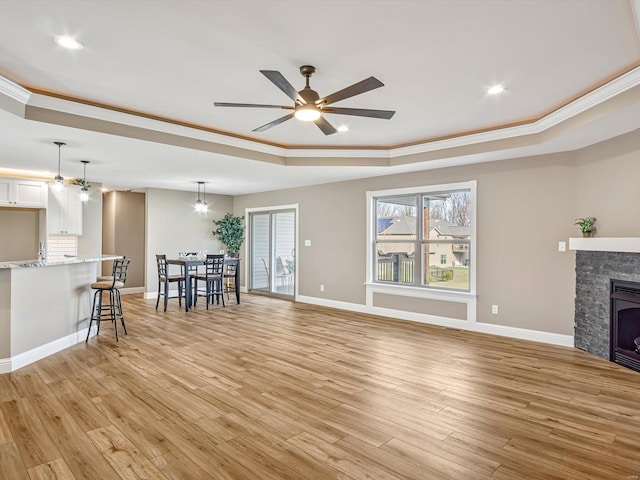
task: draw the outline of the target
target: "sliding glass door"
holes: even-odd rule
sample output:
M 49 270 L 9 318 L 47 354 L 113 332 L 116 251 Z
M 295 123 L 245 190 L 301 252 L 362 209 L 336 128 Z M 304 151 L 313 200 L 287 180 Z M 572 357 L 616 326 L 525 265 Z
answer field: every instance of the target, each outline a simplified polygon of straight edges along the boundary
M 253 291 L 293 298 L 295 293 L 296 229 L 296 210 L 279 210 L 250 213 L 250 282 L 249 289 Z

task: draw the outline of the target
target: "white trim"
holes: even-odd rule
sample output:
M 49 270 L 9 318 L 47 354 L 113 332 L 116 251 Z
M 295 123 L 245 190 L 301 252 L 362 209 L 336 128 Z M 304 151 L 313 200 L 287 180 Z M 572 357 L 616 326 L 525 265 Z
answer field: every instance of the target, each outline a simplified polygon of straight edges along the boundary
M 372 285 L 385 285 L 374 283 L 373 274 L 373 234 L 375 222 L 375 213 L 373 209 L 373 199 L 379 197 L 446 191 L 470 189 L 471 195 L 471 210 L 470 214 L 471 226 L 469 292 L 447 292 L 427 287 L 418 287 L 414 286 L 408 287 L 398 285 L 393 287 L 406 291 L 408 296 L 420 296 L 408 292 L 417 291 L 423 291 L 425 298 L 429 298 L 437 292 L 447 296 L 444 300 L 454 300 L 459 294 L 475 296 L 476 292 L 477 238 L 476 230 L 477 216 L 477 180 L 469 180 L 471 181 L 413 187 L 391 189 L 365 192 L 366 198 L 366 260 L 365 283 L 367 287 L 367 305 L 372 305 L 370 301 L 370 289 Z
M 9 97 L 23 104 L 27 104 L 32 94 L 27 90 L 11 81 L 1 76 L 0 77 L 0 93 Z
M 5 359 L 0 359 L 0 374 L 9 373 L 12 371 L 11 368 L 11 359 L 9 358 L 3 358 Z
M 158 296 L 158 292 L 156 291 L 152 292 L 144 292 L 143 298 L 146 300 L 149 299 L 156 299 Z
M 296 255 L 294 265 L 295 269 L 294 274 L 294 301 L 297 301 L 299 289 L 298 275 L 299 261 L 298 261 L 300 241 L 299 240 L 299 203 L 282 205 L 245 208 L 245 229 L 246 235 L 244 244 L 245 248 L 244 276 L 245 282 L 245 293 L 248 289 L 250 269 L 249 261 L 250 235 L 250 226 L 249 219 L 251 213 L 268 213 L 273 211 L 294 210 L 295 214 L 295 238 L 294 242 Z
M 555 345 L 574 348 L 574 337 L 571 335 L 566 335 L 528 329 L 484 323 L 477 323 L 475 331 L 482 333 L 526 340 Z
M 375 315 L 421 323 L 487 334 L 532 341 L 555 345 L 569 347 L 574 347 L 574 336 L 513 327 L 475 322 L 475 316 L 466 320 L 455 319 L 411 312 L 407 312 L 384 308 L 331 300 L 307 296 L 299 296 L 297 301 L 310 304 L 367 314 Z M 471 301 L 470 305 L 476 303 Z
M 614 252 L 640 253 L 640 238 L 628 237 L 604 237 L 588 238 L 569 238 L 569 250 L 599 251 Z
M 440 150 L 529 135 L 539 134 L 624 92 L 640 84 L 640 67 L 637 67 L 606 84 L 588 93 L 533 123 L 456 137 L 448 139 L 423 143 L 389 150 L 390 159 L 398 157 Z M 640 1 L 634 0 L 636 12 L 636 24 L 638 24 L 638 11 L 640 11 Z
M 286 165 L 286 159 L 291 157 L 306 158 L 322 157 L 327 158 L 341 158 L 346 156 L 354 158 L 379 158 L 392 160 L 400 157 L 518 137 L 539 134 L 588 110 L 640 84 L 640 67 L 637 67 L 533 123 L 471 134 L 437 141 L 428 141 L 410 146 L 386 149 L 356 149 L 352 148 L 328 149 L 317 148 L 307 149 L 279 147 L 247 139 L 243 139 L 171 123 L 75 102 L 39 94 L 32 94 L 28 91 L 0 76 L 0 92 L 23 103 L 39 107 L 103 120 L 192 138 L 267 154 L 274 156 L 273 162 Z M 640 36 L 640 0 L 632 0 L 631 5 L 636 25 Z
M 37 347 L 7 359 L 0 360 L 0 374 L 7 368 L 7 363 L 10 371 L 14 371 L 48 356 L 56 353 L 78 343 L 82 342 L 86 339 L 87 331 L 87 327 L 79 331 Z M 95 332 L 94 334 L 90 336 L 95 336 Z
M 186 126 L 140 116 L 132 113 L 121 112 L 97 106 L 79 103 L 69 100 L 38 94 L 32 94 L 29 102 L 30 106 L 61 112 L 134 127 L 201 140 L 228 146 L 240 148 L 272 155 L 283 158 L 275 163 L 284 164 L 284 158 L 287 152 L 283 148 L 249 140 L 234 137 Z
M 120 291 L 122 295 L 134 294 L 143 293 L 145 292 L 145 287 L 131 287 L 127 288 L 121 288 Z

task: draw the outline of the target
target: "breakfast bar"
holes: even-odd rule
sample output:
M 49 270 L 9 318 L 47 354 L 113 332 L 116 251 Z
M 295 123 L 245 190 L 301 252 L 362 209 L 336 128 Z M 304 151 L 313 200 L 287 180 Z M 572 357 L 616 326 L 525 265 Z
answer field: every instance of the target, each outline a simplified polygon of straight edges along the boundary
M 90 284 L 96 280 L 101 262 L 122 258 L 117 255 L 97 255 L 93 256 L 63 258 L 52 260 L 30 260 L 0 263 L 0 373 L 12 371 L 82 341 L 86 335 L 89 321 L 91 305 Z

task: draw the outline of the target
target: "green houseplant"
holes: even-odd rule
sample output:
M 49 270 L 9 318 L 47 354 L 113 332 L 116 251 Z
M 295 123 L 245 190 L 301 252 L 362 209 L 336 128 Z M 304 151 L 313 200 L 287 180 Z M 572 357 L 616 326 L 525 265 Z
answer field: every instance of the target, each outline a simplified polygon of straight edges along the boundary
M 228 253 L 231 257 L 237 257 L 244 239 L 244 216 L 235 216 L 230 213 L 226 213 L 222 219 L 212 221 L 217 225 L 217 229 L 212 231 L 213 235 L 226 245 Z
M 595 227 L 594 226 L 596 219 L 595 217 L 585 217 L 583 218 L 578 218 L 575 224 L 579 226 L 582 232 L 584 237 L 590 237 Z

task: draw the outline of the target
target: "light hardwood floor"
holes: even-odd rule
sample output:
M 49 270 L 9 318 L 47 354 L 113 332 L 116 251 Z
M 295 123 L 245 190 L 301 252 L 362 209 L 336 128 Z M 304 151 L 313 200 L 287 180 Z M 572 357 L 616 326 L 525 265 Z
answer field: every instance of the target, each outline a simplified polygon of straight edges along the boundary
M 465 479 L 534 480 L 640 479 L 640 375 L 581 351 L 370 316 L 244 294 L 242 304 L 207 310 L 200 306 L 186 315 L 172 299 L 169 312 L 155 311 L 153 301 L 131 296 L 123 297 L 129 335 L 116 344 L 112 330 L 104 323 L 100 336 L 0 378 L 0 478 L 9 480 L 230 479 Z

